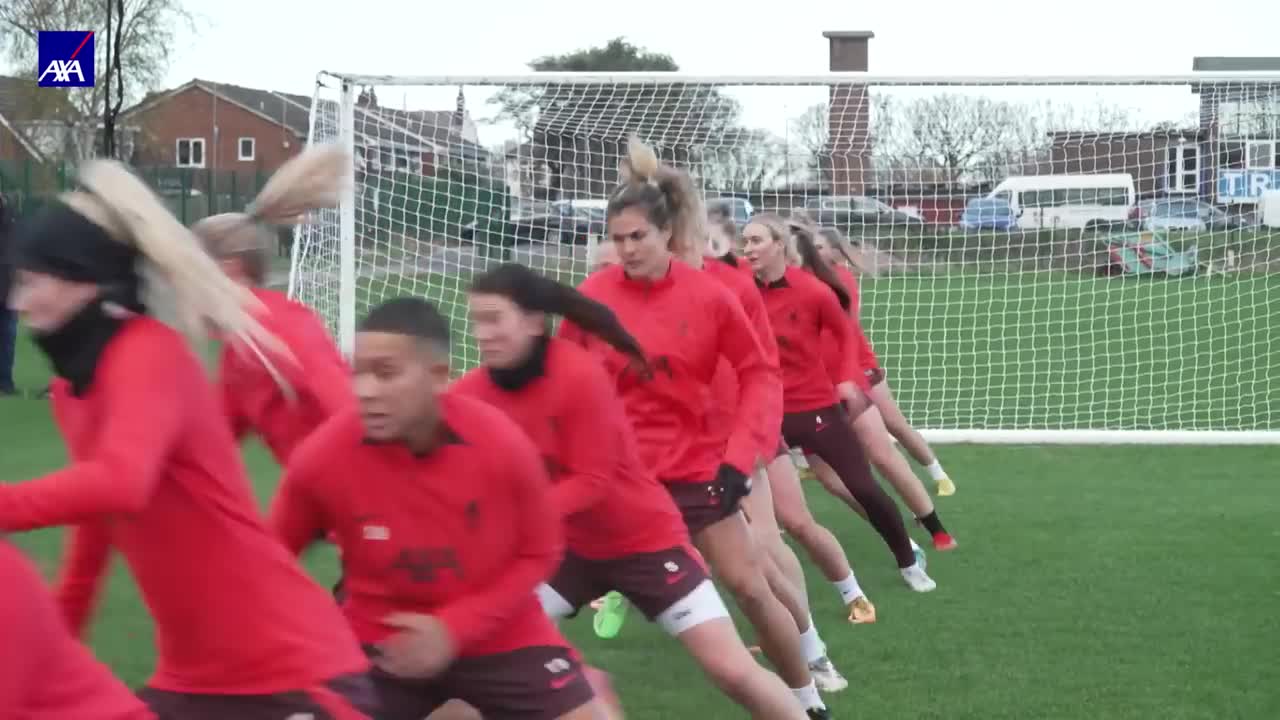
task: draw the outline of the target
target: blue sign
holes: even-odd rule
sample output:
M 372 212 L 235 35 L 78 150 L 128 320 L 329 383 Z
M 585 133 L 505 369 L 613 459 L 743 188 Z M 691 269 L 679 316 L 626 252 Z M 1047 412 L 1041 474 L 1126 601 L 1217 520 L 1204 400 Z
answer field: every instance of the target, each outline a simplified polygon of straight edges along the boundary
M 94 66 L 95 52 L 94 41 L 95 31 L 38 31 L 38 57 L 37 78 L 39 87 L 93 87 L 95 83 Z
M 1261 197 L 1263 193 L 1271 190 L 1280 191 L 1280 169 L 1257 169 L 1253 170 L 1219 170 L 1217 180 L 1217 196 L 1221 202 L 1242 202 L 1255 201 Z

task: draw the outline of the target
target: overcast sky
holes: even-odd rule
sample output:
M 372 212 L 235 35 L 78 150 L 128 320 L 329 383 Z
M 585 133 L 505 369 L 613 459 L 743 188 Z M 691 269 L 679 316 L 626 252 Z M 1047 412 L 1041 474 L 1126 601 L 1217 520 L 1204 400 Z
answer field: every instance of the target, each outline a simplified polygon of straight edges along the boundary
M 1123 74 L 1188 72 L 1196 55 L 1279 55 L 1280 1 L 1236 0 L 1209 14 L 1190 0 L 1156 3 L 1119 0 L 1077 0 L 1067 3 L 991 0 L 873 3 L 842 0 L 787 0 L 760 5 L 742 0 L 642 0 L 622 3 L 593 0 L 428 0 L 361 0 L 357 2 L 299 2 L 295 0 L 187 0 L 187 6 L 201 16 L 201 32 L 182 41 L 169 75 L 170 87 L 197 78 L 310 95 L 317 70 L 378 74 L 505 74 L 522 72 L 531 58 L 602 43 L 621 34 L 639 46 L 671 54 L 684 70 L 701 74 L 740 73 L 776 74 L 817 73 L 828 69 L 826 30 L 870 30 L 877 33 L 870 50 L 871 72 L 893 74 Z M 745 98 L 748 120 L 773 130 L 826 92 L 773 90 Z M 1164 90 L 1111 94 L 1118 101 L 1176 121 L 1195 105 L 1186 91 Z M 388 106 L 406 103 L 415 110 L 452 108 L 456 87 L 434 93 L 381 89 L 379 99 Z M 481 127 L 481 141 L 488 145 L 501 141 L 506 129 Z M 474 116 L 484 118 L 483 91 L 467 94 Z M 1060 93 L 1056 91 L 1033 93 L 1036 99 Z

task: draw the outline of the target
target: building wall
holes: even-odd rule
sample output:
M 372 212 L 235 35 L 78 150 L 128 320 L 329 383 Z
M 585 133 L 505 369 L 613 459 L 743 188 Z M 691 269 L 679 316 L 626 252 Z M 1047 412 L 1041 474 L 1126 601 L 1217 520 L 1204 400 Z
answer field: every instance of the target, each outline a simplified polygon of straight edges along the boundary
M 1090 133 L 1062 133 L 1055 137 L 1051 147 L 1050 174 L 1090 174 L 1127 173 L 1133 176 L 1137 194 L 1141 197 L 1163 194 L 1166 190 L 1169 148 L 1178 146 L 1180 140 L 1185 144 L 1197 146 L 1197 133 L 1165 133 L 1106 134 Z M 1201 146 L 1199 170 L 1200 176 L 1195 188 L 1198 195 L 1205 196 L 1208 189 L 1205 167 L 1210 162 Z
M 142 137 L 135 155 L 135 164 L 175 168 L 177 161 L 177 139 L 182 138 L 203 138 L 205 142 L 205 169 L 269 174 L 302 149 L 303 141 L 290 130 L 213 95 L 202 88 L 193 86 L 141 110 L 129 118 L 129 122 L 142 128 Z M 238 146 L 240 137 L 255 138 L 255 155 L 252 161 L 238 160 Z M 215 122 L 218 130 L 215 143 Z

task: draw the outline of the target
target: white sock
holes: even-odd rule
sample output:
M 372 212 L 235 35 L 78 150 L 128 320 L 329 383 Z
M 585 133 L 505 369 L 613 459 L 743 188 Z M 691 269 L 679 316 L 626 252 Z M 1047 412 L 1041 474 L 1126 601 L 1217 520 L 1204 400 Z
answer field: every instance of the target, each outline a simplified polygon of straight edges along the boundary
M 822 700 L 816 687 L 815 682 L 811 680 L 809 684 L 801 688 L 793 688 L 792 692 L 804 709 L 821 708 L 826 707 Z
M 909 538 L 913 551 L 918 553 L 922 551 L 922 548 L 918 544 L 913 538 Z
M 932 480 L 937 481 L 947 476 L 940 463 L 935 457 L 935 461 L 927 466 L 926 468 Z
M 814 623 L 810 616 L 808 629 L 800 634 L 800 639 L 802 647 L 802 651 L 807 662 L 811 664 L 823 658 L 825 654 L 825 648 Z
M 854 573 L 851 571 L 850 575 L 843 580 L 834 582 L 834 584 L 841 597 L 843 603 L 847 605 L 865 594 L 862 590 Z

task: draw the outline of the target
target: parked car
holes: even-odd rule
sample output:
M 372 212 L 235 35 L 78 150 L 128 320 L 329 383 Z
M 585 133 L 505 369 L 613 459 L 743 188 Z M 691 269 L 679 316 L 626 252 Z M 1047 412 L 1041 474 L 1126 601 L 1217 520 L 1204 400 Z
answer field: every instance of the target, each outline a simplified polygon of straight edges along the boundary
M 740 236 L 743 229 L 755 213 L 752 204 L 746 199 L 734 197 L 716 197 L 705 202 L 708 213 L 718 212 L 732 219 Z
M 1130 212 L 1129 217 L 1131 226 L 1143 230 L 1225 230 L 1247 227 L 1250 223 L 1243 217 L 1233 216 L 1210 204 L 1193 198 L 1174 198 L 1168 198 L 1144 200 L 1136 204 Z
M 603 208 L 577 206 L 571 201 L 527 201 L 520 204 L 506 221 L 501 224 L 503 236 L 508 243 L 526 243 L 531 242 L 546 243 L 587 244 L 591 237 L 604 235 L 605 227 L 605 212 Z M 478 221 L 473 221 L 462 228 L 462 240 L 473 241 Z
M 965 231 L 978 230 L 1010 231 L 1017 228 L 1017 215 L 1009 203 L 1003 199 L 991 198 L 974 198 L 968 202 L 957 223 L 957 228 Z
M 896 226 L 921 226 L 924 222 L 918 217 L 895 209 L 883 202 L 873 198 L 862 196 L 833 196 L 835 197 L 815 198 L 806 202 L 805 211 L 818 224 L 837 227 L 848 227 L 857 225 Z

